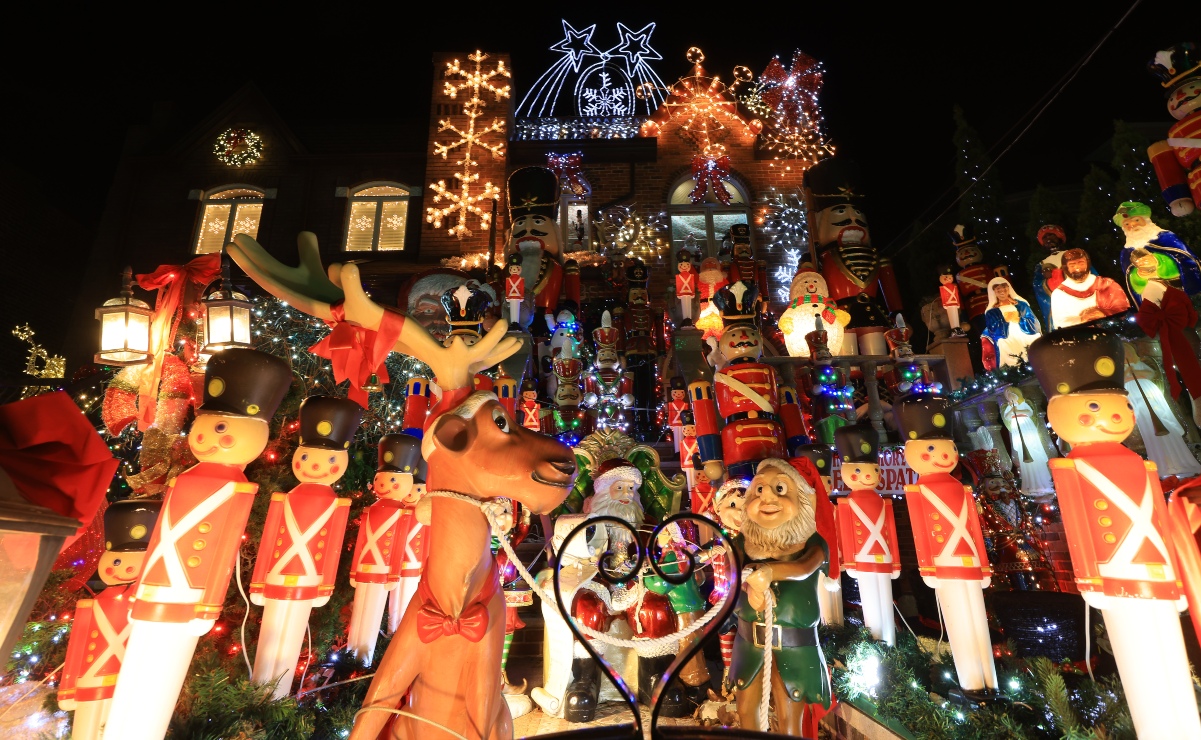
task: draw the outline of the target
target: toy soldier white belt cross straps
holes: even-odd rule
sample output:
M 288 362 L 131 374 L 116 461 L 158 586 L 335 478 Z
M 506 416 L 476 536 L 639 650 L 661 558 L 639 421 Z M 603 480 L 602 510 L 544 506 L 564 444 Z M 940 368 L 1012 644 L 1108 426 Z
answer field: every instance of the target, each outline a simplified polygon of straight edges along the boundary
M 1173 581 L 1175 577 L 1166 544 L 1154 523 L 1154 494 L 1147 479 L 1140 504 L 1136 505 L 1130 497 L 1100 472 L 1083 460 L 1075 460 L 1076 470 L 1130 520 L 1130 526 L 1118 547 L 1107 561 L 1098 563 L 1098 571 L 1102 577 L 1119 579 Z M 1134 558 L 1148 540 L 1162 557 L 1162 563 L 1133 563 Z
M 284 502 L 284 520 L 287 533 L 291 541 L 289 547 L 282 556 L 270 569 L 267 576 L 269 581 L 284 578 L 297 578 L 297 585 L 315 585 L 320 582 L 320 575 L 312 555 L 308 548 L 308 543 L 321 528 L 325 526 L 337 508 L 336 498 L 319 517 L 306 529 L 302 531 L 288 502 Z M 282 569 L 294 558 L 299 558 L 304 571 L 304 576 L 286 576 L 281 574 Z
M 364 517 L 365 537 L 366 547 L 360 559 L 358 566 L 362 570 L 362 561 L 369 555 L 374 556 L 374 563 L 368 565 L 385 566 L 390 562 L 382 554 L 379 548 L 379 541 L 382 536 L 397 523 L 400 516 L 400 510 L 396 509 L 385 521 L 381 529 L 377 531 L 372 528 L 370 516 Z
M 126 642 L 132 629 L 132 623 L 127 623 L 125 628 L 118 634 L 102 608 L 94 602 L 92 613 L 93 625 L 105 641 L 105 648 L 78 679 L 76 685 L 80 688 L 92 688 L 102 686 L 108 681 L 114 681 L 116 676 L 100 677 L 96 676 L 97 671 L 108 662 L 110 658 L 115 657 L 119 663 L 123 662 L 126 646 Z
M 159 586 L 143 583 L 139 588 L 138 598 L 164 603 L 193 603 L 202 596 L 205 590 L 188 586 L 188 579 L 176 547 L 178 541 L 233 497 L 236 483 L 229 482 L 190 511 L 177 523 L 172 522 L 172 516 L 169 505 L 163 507 L 160 523 L 158 546 L 150 553 L 142 573 L 149 573 L 155 564 L 161 559 L 167 572 L 168 586 Z
M 765 413 L 775 413 L 775 410 L 770 401 L 757 391 L 750 385 L 746 384 L 730 375 L 723 373 L 715 373 L 715 382 L 719 384 L 725 385 L 742 395 L 755 404 Z
M 414 521 L 412 525 L 409 527 L 404 545 L 403 562 L 404 567 L 411 568 L 417 567 L 421 565 L 421 560 L 418 556 L 414 548 L 414 543 L 418 538 L 425 526 L 418 522 Z
M 887 510 L 882 508 L 878 519 L 873 522 L 870 518 L 853 499 L 848 499 L 848 503 L 858 519 L 868 528 L 868 536 L 865 542 L 855 557 L 856 561 L 884 563 L 892 563 L 892 555 L 887 543 L 883 536 L 883 531 L 886 520 Z M 872 554 L 869 550 L 877 541 L 884 552 L 880 555 Z
M 934 557 L 934 565 L 941 566 L 969 567 L 980 564 L 980 556 L 975 543 L 968 530 L 969 506 L 969 497 L 965 496 L 959 514 L 954 514 L 948 506 L 932 491 L 926 485 L 921 485 L 920 490 L 927 501 L 934 506 L 953 528 L 940 554 Z M 960 540 L 964 541 L 972 551 L 972 556 L 955 556 L 953 553 Z

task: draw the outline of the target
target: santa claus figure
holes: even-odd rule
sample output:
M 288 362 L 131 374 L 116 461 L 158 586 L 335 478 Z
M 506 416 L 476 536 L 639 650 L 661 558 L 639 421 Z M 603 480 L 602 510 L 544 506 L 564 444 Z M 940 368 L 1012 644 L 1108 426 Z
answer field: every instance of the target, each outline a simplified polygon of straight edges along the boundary
M 674 376 L 670 382 L 670 398 L 666 405 L 666 411 L 667 423 L 673 431 L 673 446 L 676 452 L 680 452 L 680 441 L 683 424 L 681 414 L 688 409 L 687 390 L 684 378 L 680 376 Z
M 286 361 L 262 352 L 233 348 L 214 354 L 206 366 L 203 400 L 188 436 L 190 450 L 200 462 L 170 482 L 151 539 L 130 617 L 131 631 L 104 736 L 134 740 L 161 740 L 165 735 L 200 635 L 208 634 L 221 612 L 257 486 L 246 480 L 242 469 L 262 454 L 270 435 L 269 422 L 291 385 L 292 372 Z
M 975 501 L 970 488 L 950 474 L 958 465 L 959 457 L 952 433 L 952 414 L 946 399 L 926 394 L 911 394 L 900 399 L 894 406 L 898 426 L 905 441 L 905 461 L 918 475 L 917 484 L 904 486 L 921 574 L 925 583 L 935 590 L 945 620 L 960 689 L 971 701 L 984 701 L 996 696 L 998 685 L 983 595 L 992 578 Z
M 525 281 L 521 274 L 522 268 L 522 256 L 516 252 L 509 255 L 507 262 L 507 270 L 508 274 L 504 281 L 504 296 L 509 309 L 508 322 L 515 327 L 521 326 L 520 320 L 521 316 L 521 305 L 524 300 L 525 290 Z
M 1066 458 L 1054 458 L 1050 463 L 1077 584 L 1086 602 L 1102 613 L 1136 733 L 1141 738 L 1201 738 L 1201 724 L 1178 614 L 1186 605 L 1170 528 L 1169 514 L 1155 466 L 1121 444 L 1135 428 L 1135 416 L 1123 384 L 1123 349 L 1119 336 L 1084 326 L 1053 331 L 1030 347 L 1030 362 L 1048 399 L 1047 420 L 1055 432 L 1073 448 Z
M 542 167 L 525 167 L 512 172 L 507 182 L 510 226 L 508 253 L 520 255 L 523 289 L 533 293 L 535 310 L 534 315 L 552 314 L 559 301 L 563 280 L 563 270 L 557 213 L 560 200 L 560 188 L 559 179 L 552 170 Z M 533 320 L 530 325 L 536 336 L 547 336 L 543 321 Z
M 1064 281 L 1055 288 L 1051 295 L 1051 309 L 1054 326 L 1058 329 L 1067 328 L 1124 312 L 1131 307 L 1121 287 L 1112 279 L 1098 276 L 1090 271 L 1091 261 L 1087 253 L 1080 249 L 1070 249 L 1063 254 Z
M 1181 217 L 1188 215 L 1201 205 L 1201 148 L 1197 145 L 1201 137 L 1201 58 L 1194 44 L 1186 42 L 1159 51 L 1148 65 L 1149 71 L 1158 78 L 1165 91 L 1168 113 L 1177 121 L 1169 128 L 1167 141 L 1158 141 L 1147 150 L 1161 187 L 1164 200 L 1174 216 Z
M 298 448 L 293 456 L 293 473 L 300 483 L 286 494 L 278 492 L 271 497 L 249 590 L 251 602 L 264 608 L 251 679 L 255 682 L 272 685 L 276 699 L 289 695 L 312 608 L 326 605 L 333 591 L 351 499 L 337 497 L 331 486 L 343 477 L 349 460 L 348 450 L 365 412 L 354 400 L 315 395 L 302 402 L 299 413 L 300 432 Z
M 1160 227 L 1151 220 L 1151 209 L 1146 204 L 1130 201 L 1121 204 L 1113 218 L 1125 235 L 1125 243 L 1120 254 L 1120 262 L 1134 306 L 1140 305 L 1143 298 L 1143 288 L 1150 282 L 1161 282 L 1181 290 L 1190 296 L 1201 294 L 1201 268 L 1195 255 L 1177 235 Z M 1140 258 L 1135 258 L 1135 251 L 1140 252 Z
M 74 620 L 57 697 L 60 709 L 74 712 L 71 737 L 77 740 L 98 740 L 108 716 L 130 631 L 129 613 L 136 581 L 141 572 L 149 539 L 161 509 L 161 502 L 136 499 L 111 503 L 104 513 L 105 548 L 97 565 L 97 574 L 106 587 L 93 598 L 76 601 Z
M 390 592 L 399 590 L 398 603 L 392 611 L 397 625 L 417 589 L 424 564 L 427 544 L 423 525 L 416 519 L 415 508 L 424 491 L 424 485 L 419 482 L 421 459 L 421 440 L 406 434 L 389 434 L 380 438 L 377 471 L 372 484 L 378 500 L 363 511 L 350 572 L 350 584 L 355 590 L 347 647 L 368 666 L 372 665 L 385 605 Z
M 717 291 L 729 284 L 729 278 L 726 270 L 717 258 L 710 257 L 702 260 L 698 273 L 699 284 L 698 288 L 702 309 L 710 302 Z
M 842 463 L 841 477 L 850 494 L 838 499 L 838 529 L 841 548 L 846 557 L 845 569 L 857 581 L 865 626 L 874 638 L 890 646 L 895 645 L 895 624 L 891 581 L 899 577 L 901 568 L 895 521 L 891 502 L 878 495 L 876 488 L 880 481 L 878 461 L 878 433 L 870 425 L 858 424 L 838 429 L 834 434 Z
M 682 327 L 691 326 L 694 318 L 693 309 L 693 302 L 697 293 L 697 287 L 698 274 L 693 262 L 692 253 L 682 249 L 677 255 L 677 268 L 678 272 L 675 279 L 676 296 L 680 306 L 681 322 Z

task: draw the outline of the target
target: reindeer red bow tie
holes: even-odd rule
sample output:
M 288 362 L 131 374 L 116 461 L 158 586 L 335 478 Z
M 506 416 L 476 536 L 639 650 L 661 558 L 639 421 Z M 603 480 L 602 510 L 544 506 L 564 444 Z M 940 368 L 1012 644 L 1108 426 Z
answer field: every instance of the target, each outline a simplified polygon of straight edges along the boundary
M 424 643 L 430 643 L 445 635 L 460 635 L 472 642 L 479 642 L 485 635 L 488 625 L 488 613 L 485 605 L 477 602 L 468 607 L 457 619 L 445 614 L 438 606 L 431 602 L 426 602 L 419 611 L 417 617 L 417 627 L 419 639 Z

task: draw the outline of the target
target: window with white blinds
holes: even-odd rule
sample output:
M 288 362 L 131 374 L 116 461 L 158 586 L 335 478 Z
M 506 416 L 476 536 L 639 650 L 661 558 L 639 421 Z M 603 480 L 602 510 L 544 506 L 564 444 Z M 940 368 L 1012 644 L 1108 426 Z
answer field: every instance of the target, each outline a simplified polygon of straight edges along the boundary
M 354 190 L 349 197 L 345 251 L 400 251 L 404 250 L 410 191 L 401 185 L 373 183 Z
M 196 255 L 220 252 L 235 234 L 244 234 L 257 239 L 264 202 L 264 191 L 240 186 L 209 191 L 202 200 L 197 236 L 194 241 Z

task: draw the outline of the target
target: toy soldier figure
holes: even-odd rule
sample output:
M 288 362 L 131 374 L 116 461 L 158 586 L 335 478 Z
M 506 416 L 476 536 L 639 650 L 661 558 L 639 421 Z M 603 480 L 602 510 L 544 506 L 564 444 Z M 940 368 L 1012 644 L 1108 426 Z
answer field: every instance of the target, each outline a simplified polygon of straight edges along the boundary
M 293 456 L 293 473 L 300 483 L 289 492 L 272 493 L 249 590 L 251 602 L 264 608 L 252 675 L 253 682 L 274 685 L 274 697 L 279 699 L 291 694 L 291 685 L 312 608 L 326 605 L 333 591 L 351 500 L 337 497 L 331 487 L 346 473 L 349 448 L 365 411 L 353 400 L 324 396 L 305 398 L 299 409 L 300 436 L 297 449 Z
M 214 354 L 206 368 L 203 402 L 188 434 L 189 448 L 200 462 L 169 482 L 160 517 L 155 526 L 130 617 L 132 628 L 105 736 L 133 740 L 161 740 L 165 735 L 200 635 L 208 634 L 221 612 L 257 487 L 245 479 L 243 468 L 261 455 L 270 437 L 269 422 L 291 386 L 292 374 L 286 361 L 263 352 L 233 348 Z
M 405 607 L 416 591 L 424 559 L 424 538 L 421 524 L 416 521 L 414 510 L 423 490 L 416 482 L 421 462 L 421 440 L 406 434 L 388 434 L 380 438 L 377 472 L 372 487 L 379 500 L 363 511 L 350 573 L 350 582 L 355 591 L 347 645 L 367 666 L 371 665 L 388 592 L 402 588 L 399 607 Z M 403 615 L 403 608 L 396 611 Z
M 1201 206 L 1201 147 L 1197 146 L 1201 138 L 1201 58 L 1194 44 L 1185 42 L 1157 52 L 1148 65 L 1148 70 L 1157 77 L 1165 91 L 1167 110 L 1175 121 L 1168 131 L 1168 140 L 1153 143 L 1147 151 L 1162 190 L 1163 199 L 1174 216 L 1185 217 Z
M 991 573 L 976 506 L 971 489 L 949 474 L 958 465 L 958 451 L 953 440 L 951 423 L 952 413 L 945 398 L 924 394 L 911 394 L 899 399 L 894 407 L 897 423 L 905 442 L 906 463 L 919 475 L 916 485 L 906 485 L 905 490 L 921 575 L 926 584 L 934 588 L 943 611 L 959 684 L 966 697 L 974 701 L 982 701 L 994 696 L 998 686 L 982 590 L 990 584 Z
M 101 555 L 97 567 L 99 578 L 107 586 L 91 599 L 81 599 L 76 604 L 73 624 L 57 698 L 59 706 L 63 711 L 74 711 L 71 736 L 76 740 L 99 740 L 110 709 L 130 630 L 129 613 L 136 581 L 142 570 L 147 545 L 161 508 L 161 502 L 138 499 L 111 503 L 104 513 L 105 550 Z
M 1087 604 L 1101 610 L 1137 735 L 1141 738 L 1201 738 L 1201 726 L 1178 614 L 1186 605 L 1179 582 L 1188 575 L 1177 572 L 1168 513 L 1155 465 L 1122 445 L 1136 424 L 1124 385 L 1122 342 L 1117 335 L 1083 326 L 1057 330 L 1036 341 L 1029 349 L 1030 362 L 1048 399 L 1047 420 L 1055 432 L 1073 447 L 1067 457 L 1049 461 L 1078 587 Z
M 634 414 L 633 437 L 639 441 L 646 442 L 658 434 L 652 430 L 651 408 L 655 400 L 655 382 L 656 358 L 661 353 L 663 336 L 661 314 L 651 309 L 647 287 L 650 270 L 639 260 L 634 260 L 627 268 L 629 291 L 629 300 L 625 310 L 626 366 L 633 379 Z
M 818 593 L 823 623 L 831 625 L 843 625 L 844 613 L 841 580 L 843 557 L 839 550 L 839 534 L 838 521 L 832 497 L 832 477 L 833 449 L 827 444 L 802 444 L 796 446 L 790 445 L 794 452 L 789 462 L 800 471 L 799 458 L 807 460 L 816 474 L 814 500 L 815 522 L 817 531 L 828 544 L 828 571 L 822 574 Z
M 690 326 L 693 321 L 693 303 L 697 290 L 697 273 L 692 260 L 692 253 L 686 250 L 681 250 L 677 255 L 677 265 L 678 273 L 675 279 L 676 296 L 679 302 L 681 315 L 681 326 Z
M 414 376 L 407 382 L 404 415 L 402 425 L 402 432 L 421 439 L 431 403 L 430 398 L 430 382 L 426 377 Z
M 521 388 L 521 394 L 520 415 L 522 426 L 533 431 L 541 431 L 541 405 L 537 400 L 537 383 L 531 378 L 527 378 L 522 381 Z
M 955 226 L 950 235 L 955 251 L 956 264 L 962 269 L 954 276 L 962 298 L 966 303 L 968 321 L 977 334 L 984 329 L 984 314 L 988 306 L 987 284 L 994 276 L 992 268 L 983 262 L 984 255 L 977 244 L 973 229 L 970 225 L 959 224 Z
M 940 304 L 946 313 L 952 336 L 961 337 L 965 335 L 962 329 L 960 318 L 961 299 L 959 289 L 956 284 L 954 272 L 949 265 L 944 265 L 939 268 L 939 279 L 940 285 L 939 290 Z
M 520 320 L 521 312 L 521 305 L 524 300 L 525 290 L 525 281 L 521 274 L 522 266 L 521 254 L 515 252 L 509 255 L 507 266 L 508 275 L 504 282 L 504 293 L 509 309 L 509 323 L 515 327 L 521 326 Z
M 670 399 L 667 404 L 666 413 L 668 424 L 673 432 L 673 444 L 675 452 L 679 453 L 681 434 L 683 423 L 681 414 L 688 409 L 687 391 L 683 376 L 674 376 L 670 382 Z
M 685 409 L 680 415 L 679 455 L 681 471 L 686 476 L 686 484 L 690 493 L 691 511 L 698 512 L 703 510 L 696 498 L 696 483 L 694 458 L 698 453 L 695 419 L 691 410 Z
M 857 424 L 836 430 L 835 437 L 842 463 L 841 472 L 843 482 L 850 491 L 849 495 L 838 500 L 838 528 L 843 552 L 847 558 L 846 570 L 858 582 L 865 625 L 874 638 L 891 646 L 895 646 L 895 622 L 891 581 L 900 575 L 901 566 L 895 522 L 891 501 L 883 499 L 875 490 L 881 479 L 878 464 L 878 433 L 871 425 Z
M 732 259 L 729 269 L 729 283 L 740 281 L 751 283 L 757 286 L 761 296 L 769 295 L 767 281 L 767 268 L 765 260 L 756 260 L 754 256 L 750 241 L 750 228 L 748 224 L 739 223 L 731 225 L 730 234 L 732 245 Z
M 511 232 L 507 251 L 520 255 L 524 286 L 532 286 L 536 314 L 552 314 L 558 303 L 563 280 L 562 258 L 557 213 L 560 200 L 560 181 L 552 170 L 542 167 L 525 167 L 515 171 L 509 176 L 507 187 Z M 531 326 L 537 336 L 546 336 L 544 322 L 533 319 Z

